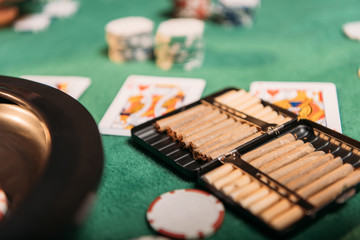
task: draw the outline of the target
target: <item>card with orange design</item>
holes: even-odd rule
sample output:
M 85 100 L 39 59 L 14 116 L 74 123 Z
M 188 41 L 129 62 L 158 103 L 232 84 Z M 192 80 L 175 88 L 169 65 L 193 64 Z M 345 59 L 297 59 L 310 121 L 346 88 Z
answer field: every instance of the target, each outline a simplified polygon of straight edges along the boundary
M 199 100 L 201 96 L 206 83 L 204 79 L 186 78 L 162 77 L 151 76 L 131 75 L 126 80 L 99 124 L 99 129 L 102 134 L 129 136 L 133 127 L 195 101 Z
M 321 124 L 342 133 L 336 88 L 335 84 L 331 83 L 305 82 L 253 82 L 250 86 L 250 92 L 264 100 L 289 110 L 298 114 L 300 118 L 308 119 Z

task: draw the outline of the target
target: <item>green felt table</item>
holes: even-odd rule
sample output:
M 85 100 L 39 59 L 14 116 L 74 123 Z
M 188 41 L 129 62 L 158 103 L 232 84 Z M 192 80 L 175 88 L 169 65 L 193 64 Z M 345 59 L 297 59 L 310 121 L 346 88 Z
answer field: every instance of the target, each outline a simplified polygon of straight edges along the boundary
M 171 0 L 134 0 L 130 1 L 118 0 L 87 0 L 82 2 L 79 12 L 71 18 L 53 21 L 47 30 L 36 34 L 14 32 L 11 28 L 0 30 L 0 74 L 12 76 L 31 75 L 73 75 L 90 77 L 93 82 L 79 100 L 88 110 L 98 124 L 127 77 L 133 74 L 159 76 L 203 78 L 207 82 L 203 97 L 226 87 L 233 86 L 249 90 L 250 83 L 254 81 L 278 81 L 331 82 L 336 83 L 343 133 L 360 141 L 360 80 L 357 73 L 360 62 L 360 43 L 344 37 L 341 27 L 346 22 L 360 20 L 359 10 L 360 4 L 359 0 L 322 0 L 315 1 L 309 0 L 295 1 L 281 0 L 263 1 L 253 28 L 226 28 L 214 22 L 206 21 L 206 41 L 205 60 L 201 68 L 188 72 L 177 70 L 164 71 L 158 68 L 153 61 L 116 64 L 109 61 L 106 52 L 107 47 L 104 36 L 104 27 L 109 21 L 120 17 L 133 16 L 146 16 L 158 24 L 167 18 L 172 6 Z M 67 233 L 63 238 L 74 239 L 129 239 L 146 235 L 156 235 L 148 225 L 145 216 L 147 207 L 158 195 L 171 190 L 185 188 L 199 188 L 197 183 L 182 177 L 178 172 L 134 144 L 129 137 L 117 136 L 102 136 L 105 159 L 105 166 L 96 201 L 84 223 L 75 231 Z M 360 195 L 358 194 L 341 207 L 329 212 L 320 219 L 292 237 L 294 239 L 360 239 Z M 244 217 L 227 208 L 224 221 L 219 231 L 208 239 L 265 239 L 270 238 Z

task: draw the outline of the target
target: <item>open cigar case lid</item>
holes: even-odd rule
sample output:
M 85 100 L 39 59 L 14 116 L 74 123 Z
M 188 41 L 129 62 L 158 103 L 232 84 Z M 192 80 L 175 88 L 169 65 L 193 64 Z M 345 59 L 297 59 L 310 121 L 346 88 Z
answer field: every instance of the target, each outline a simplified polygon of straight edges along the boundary
M 202 185 L 237 212 L 248 217 L 270 234 L 281 235 L 292 233 L 306 225 L 332 205 L 344 202 L 356 193 L 359 188 L 358 179 L 346 171 L 352 171 L 359 175 L 356 170 L 360 163 L 360 142 L 309 120 L 299 120 L 295 114 L 269 103 L 259 100 L 264 107 L 268 106 L 279 115 L 287 119 L 280 124 L 262 121 L 263 117 L 256 118 L 251 115 L 222 103 L 220 97 L 231 91 L 241 91 L 234 88 L 227 88 L 182 108 L 133 128 L 131 133 L 133 140 L 175 168 L 183 174 L 199 181 Z M 256 128 L 254 137 L 249 137 L 239 141 L 239 145 L 226 146 L 226 151 L 214 151 L 220 155 L 214 155 L 207 159 L 198 159 L 194 153 L 194 149 L 184 147 L 182 140 L 176 139 L 167 131 L 158 131 L 154 125 L 158 121 L 172 116 L 197 106 L 201 104 L 208 105 L 245 125 Z M 284 163 L 283 169 L 277 170 L 274 163 L 256 165 L 260 160 L 246 161 L 246 156 L 268 144 L 290 134 L 295 141 L 311 149 L 313 155 L 320 155 L 314 160 L 307 159 L 308 163 L 302 168 L 292 162 Z M 301 186 L 300 182 L 294 173 L 303 169 L 319 159 L 331 156 L 331 161 L 341 162 L 341 166 L 326 171 L 320 164 L 300 174 L 307 176 L 311 170 L 320 169 L 317 177 L 310 175 L 311 183 Z M 294 151 L 290 150 L 275 158 L 278 162 L 286 161 L 280 157 L 290 155 L 301 147 L 296 147 Z M 246 185 L 236 186 L 235 181 L 248 181 Z M 222 172 L 223 176 L 215 178 L 215 171 Z M 288 170 L 289 174 L 281 170 L 290 169 L 290 165 L 294 165 L 296 169 Z M 251 194 L 245 193 L 245 189 L 249 189 L 255 187 Z M 224 134 L 233 131 L 233 127 L 229 129 L 223 129 Z M 346 182 L 348 174 L 353 184 Z M 341 179 L 340 174 L 344 175 L 345 180 Z M 281 149 L 280 145 L 276 149 Z M 266 155 L 266 151 L 261 155 Z M 228 170 L 224 171 L 227 166 Z

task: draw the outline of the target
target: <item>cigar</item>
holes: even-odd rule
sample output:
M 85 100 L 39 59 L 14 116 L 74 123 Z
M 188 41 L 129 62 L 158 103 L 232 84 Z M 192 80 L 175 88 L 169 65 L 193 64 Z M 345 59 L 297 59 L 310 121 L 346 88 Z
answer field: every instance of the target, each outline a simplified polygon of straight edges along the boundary
M 312 144 L 308 142 L 301 146 L 297 148 L 296 148 L 289 152 L 260 167 L 260 170 L 265 173 L 269 173 L 289 164 L 302 157 L 314 151 L 315 149 L 312 145 Z
M 269 222 L 277 216 L 289 209 L 294 204 L 289 201 L 290 200 L 283 198 L 285 199 L 282 199 L 261 213 L 260 213 L 259 217 L 265 221 L 265 222 Z
M 250 127 L 250 128 L 243 130 L 245 131 L 238 132 L 235 136 L 233 135 L 229 138 L 227 142 L 223 142 L 219 144 L 214 146 L 211 148 L 206 150 L 205 153 L 209 158 L 213 159 L 223 154 L 227 153 L 227 149 L 226 148 L 236 143 L 240 143 L 238 142 L 256 133 L 257 132 L 257 128 L 255 127 Z
M 269 176 L 273 178 L 274 179 L 278 179 L 281 177 L 294 171 L 310 162 L 311 162 L 320 157 L 326 154 L 322 151 L 316 151 L 311 153 L 310 153 L 292 163 L 282 167 L 276 170 L 269 173 Z
M 277 193 L 272 191 L 266 196 L 253 203 L 253 204 L 248 207 L 249 211 L 253 213 L 255 215 L 257 215 L 274 204 L 275 202 L 279 200 L 281 196 Z
M 259 119 L 266 115 L 267 115 L 273 112 L 274 110 L 269 106 L 267 106 L 263 108 L 260 112 L 254 113 L 253 117 L 259 118 Z
M 338 157 L 334 159 L 322 165 L 321 165 L 302 176 L 294 179 L 286 184 L 286 185 L 289 189 L 296 190 L 305 186 L 308 184 L 313 182 L 328 173 L 329 173 L 335 169 L 339 168 L 343 163 L 341 158 L 339 157 Z
M 243 110 L 252 106 L 260 102 L 261 101 L 260 98 L 254 96 L 250 96 L 245 102 L 243 101 L 240 103 L 234 106 L 233 108 L 239 111 L 243 111 Z
M 177 128 L 173 127 L 168 129 L 168 134 L 174 139 L 180 139 L 182 134 L 183 133 L 200 125 L 205 125 L 207 122 L 212 121 L 216 121 L 220 122 L 223 119 L 227 118 L 227 115 L 221 113 L 221 112 L 214 109 L 213 111 L 208 114 L 204 116 L 202 116 L 193 120 L 188 123 Z
M 233 191 L 229 194 L 232 199 L 237 202 L 240 199 L 247 196 L 253 192 L 259 189 L 261 186 L 259 182 L 260 181 L 255 180 L 245 186 L 244 186 Z
M 309 172 L 314 169 L 328 162 L 333 159 L 334 159 L 334 156 L 330 153 L 327 154 L 313 160 L 301 167 L 279 178 L 277 178 L 278 182 L 279 182 L 285 185 L 289 183 L 289 182 L 301 177 Z
M 267 195 L 270 194 L 270 190 L 267 186 L 263 186 L 255 192 L 251 193 L 251 194 L 244 198 L 240 198 L 238 201 L 238 202 L 242 207 L 247 208 L 253 203 L 260 199 L 261 199 Z
M 236 179 L 243 175 L 240 169 L 236 168 L 236 169 L 229 173 L 224 176 L 221 177 L 214 182 L 213 181 L 213 186 L 218 189 L 219 189 L 224 186 L 232 182 Z
M 247 108 L 243 109 L 243 112 L 246 114 L 251 116 L 256 113 L 262 111 L 260 110 L 264 109 L 264 106 L 260 103 L 256 104 L 252 106 L 250 106 Z
M 262 135 L 262 133 L 260 132 L 256 132 L 258 133 L 253 134 L 246 138 L 227 147 L 223 149 L 221 149 L 215 152 L 210 153 L 208 157 L 211 159 L 214 159 L 220 156 L 230 152 L 236 148 L 243 145 L 244 144 Z
M 182 138 L 186 138 L 191 136 L 211 127 L 220 122 L 222 122 L 229 118 L 228 117 L 226 114 L 222 114 L 212 119 L 205 122 L 201 122 L 195 126 L 190 129 L 187 130 L 182 133 L 180 133 L 180 137 Z
M 232 171 L 234 168 L 232 164 L 231 164 L 226 163 L 221 166 L 209 172 L 204 175 L 204 180 L 210 184 L 211 184 L 218 179 L 219 179 Z
M 279 116 L 277 112 L 273 111 L 272 112 L 260 118 L 262 121 L 267 122 L 271 122 L 271 120 L 277 118 Z
M 263 145 L 241 156 L 241 159 L 247 162 L 249 162 L 259 157 L 264 154 L 274 150 L 283 146 L 291 142 L 295 142 L 296 138 L 291 134 L 289 133 L 279 138 L 274 140 L 269 143 Z
M 187 140 L 192 149 L 195 149 L 216 138 L 224 133 L 224 129 L 228 129 L 227 128 L 231 129 L 239 125 L 240 123 L 232 119 L 228 119 L 223 122 L 216 124 L 212 127 L 205 130 L 201 131 L 201 133 L 197 133 L 196 136 L 192 136 L 191 140 Z
M 235 96 L 233 95 L 239 91 L 237 90 L 229 90 L 231 91 L 227 91 L 227 92 L 222 94 L 222 95 L 215 97 L 215 100 L 219 102 L 227 101 L 227 99 L 232 98 L 230 97 Z M 245 92 L 244 89 L 243 91 Z
M 245 94 L 244 94 L 240 97 L 239 97 L 227 102 L 226 105 L 232 108 L 236 109 L 236 107 L 242 104 L 247 102 L 248 101 L 254 97 L 250 94 L 251 93 L 245 92 Z
M 324 189 L 310 197 L 308 200 L 311 204 L 317 207 L 320 207 L 332 201 L 336 198 L 342 193 L 348 189 L 356 185 L 360 182 L 360 170 L 355 170 L 354 172 L 338 181 L 330 185 Z M 280 230 L 284 229 L 291 225 L 300 219 L 304 216 L 304 212 L 299 206 L 295 205 L 290 209 L 283 214 L 280 215 L 271 221 L 270 223 L 275 229 Z
M 221 191 L 228 195 L 233 192 L 234 192 L 238 189 L 243 187 L 251 182 L 251 178 L 246 174 L 244 174 L 233 182 L 228 184 L 221 189 Z
M 310 197 L 309 202 L 315 206 L 318 207 L 322 206 L 330 202 L 340 195 L 342 193 L 348 189 L 356 185 L 360 182 L 360 170 L 358 169 L 352 173 L 339 181 L 331 185 Z
M 237 90 L 233 90 L 229 92 L 223 94 L 215 98 L 216 101 L 221 103 L 227 105 L 227 103 L 239 98 L 240 98 L 246 94 L 247 92 L 244 90 L 243 89 L 236 91 Z
M 155 127 L 159 132 L 164 131 L 170 126 L 176 124 L 176 122 L 180 121 L 184 119 L 189 119 L 187 118 L 194 119 L 191 117 L 198 116 L 197 114 L 202 114 L 210 108 L 212 108 L 209 106 L 204 104 L 200 104 L 181 112 L 177 113 L 166 118 L 161 119 L 155 122 Z
M 325 175 L 302 188 L 297 191 L 298 194 L 304 198 L 307 198 L 319 191 L 335 182 L 340 179 L 345 177 L 350 174 L 354 171 L 353 167 L 351 164 L 345 163 L 345 164 L 338 168 Z
M 298 140 L 294 142 L 292 142 L 290 143 L 277 149 L 270 152 L 262 156 L 261 156 L 254 160 L 250 162 L 250 164 L 257 168 L 258 168 L 273 160 L 294 149 L 299 147 L 304 144 L 302 140 Z
M 294 223 L 300 219 L 304 216 L 304 212 L 302 208 L 296 205 L 295 205 L 290 208 L 290 209 L 276 217 L 268 223 L 275 229 L 278 230 L 282 230 L 290 226 Z
M 285 118 L 277 123 L 278 125 L 282 125 L 291 120 L 293 119 L 289 117 L 285 117 Z
M 285 118 L 283 117 L 285 116 L 279 115 L 278 116 L 274 118 L 269 120 L 268 122 L 271 123 L 278 124 L 276 125 L 281 125 L 281 124 Z
M 250 128 L 249 125 L 245 124 L 237 124 L 239 125 L 232 129 L 232 131 L 228 131 L 225 133 L 210 141 L 209 141 L 201 146 L 194 150 L 194 154 L 196 157 L 196 154 L 203 154 L 210 149 L 220 145 L 228 141 L 229 138 L 233 138 L 237 135 Z

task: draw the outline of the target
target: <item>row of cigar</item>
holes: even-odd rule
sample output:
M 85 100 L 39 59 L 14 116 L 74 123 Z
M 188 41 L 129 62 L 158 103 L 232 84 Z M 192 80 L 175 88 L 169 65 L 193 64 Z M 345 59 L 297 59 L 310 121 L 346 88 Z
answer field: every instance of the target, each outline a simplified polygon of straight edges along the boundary
M 355 169 L 350 163 L 344 163 L 341 157 L 335 157 L 333 154 L 315 150 L 311 143 L 305 143 L 301 140 L 296 139 L 294 135 L 288 133 L 241 156 L 241 159 L 247 162 L 272 178 L 286 188 L 274 188 L 252 176 L 243 170 L 230 163 L 226 163 L 204 175 L 204 180 L 230 198 L 242 207 L 250 211 L 253 215 L 257 216 L 273 228 L 280 231 L 285 229 L 293 224 L 305 216 L 305 210 L 298 203 L 300 197 L 316 208 L 320 208 L 332 201 L 347 189 L 354 186 L 360 182 L 360 169 Z M 288 189 L 296 194 L 289 197 Z
M 220 109 L 213 105 L 203 101 L 202 103 L 186 110 L 162 119 L 156 121 L 155 128 L 161 132 L 166 131 L 175 141 L 179 141 L 182 146 L 191 150 L 195 159 L 204 160 L 204 161 L 214 159 L 261 135 L 262 133 L 260 128 L 238 117 Z M 291 119 L 278 113 L 269 106 L 263 106 L 260 99 L 243 90 L 231 90 L 215 98 L 215 101 L 236 110 L 252 116 L 268 123 L 282 124 Z

